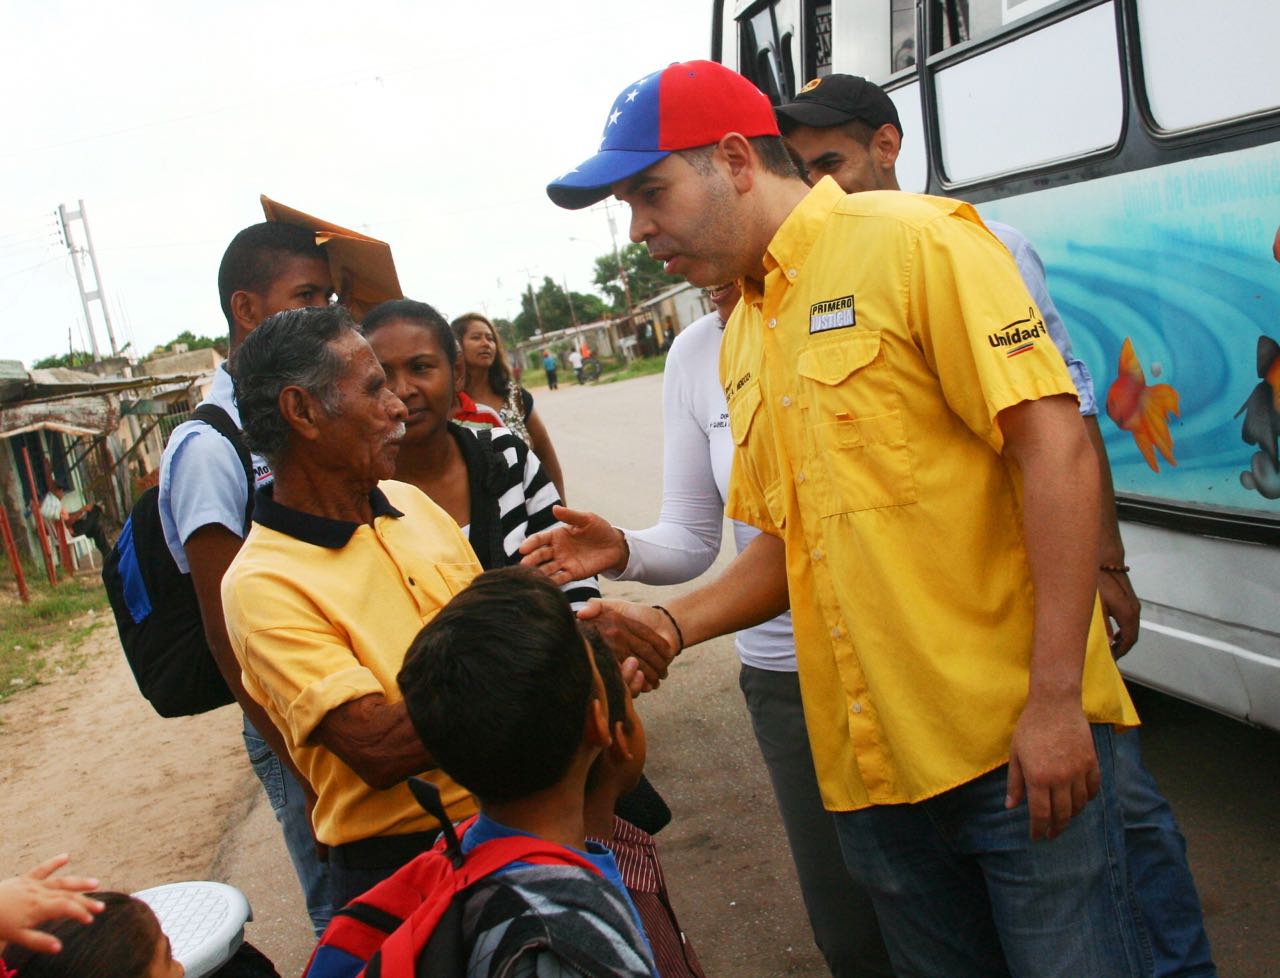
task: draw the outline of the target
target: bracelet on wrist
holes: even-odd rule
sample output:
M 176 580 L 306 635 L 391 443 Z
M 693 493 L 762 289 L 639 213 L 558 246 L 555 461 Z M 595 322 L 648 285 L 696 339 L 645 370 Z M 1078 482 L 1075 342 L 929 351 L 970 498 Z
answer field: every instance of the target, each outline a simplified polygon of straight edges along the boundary
M 678 641 L 678 646 L 676 650 L 677 655 L 684 649 L 685 645 L 682 630 L 672 614 L 664 606 L 654 604 L 652 607 L 665 615 L 675 630 Z
M 1129 565 L 1121 563 L 1119 564 L 1104 563 L 1100 565 L 1100 570 L 1113 573 L 1118 573 L 1127 574 L 1131 569 Z

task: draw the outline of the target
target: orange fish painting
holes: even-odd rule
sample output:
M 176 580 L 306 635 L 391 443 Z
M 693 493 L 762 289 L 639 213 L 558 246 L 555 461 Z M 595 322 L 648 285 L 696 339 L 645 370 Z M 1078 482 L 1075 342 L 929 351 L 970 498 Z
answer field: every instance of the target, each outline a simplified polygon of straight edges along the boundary
M 1144 373 L 1130 339 L 1126 336 L 1119 359 L 1118 374 L 1107 395 L 1107 414 L 1118 427 L 1131 433 L 1139 450 L 1152 470 L 1159 472 L 1156 448 L 1170 465 L 1177 465 L 1173 452 L 1173 441 L 1167 418 L 1168 413 L 1180 417 L 1178 395 L 1175 389 L 1167 384 L 1147 385 Z

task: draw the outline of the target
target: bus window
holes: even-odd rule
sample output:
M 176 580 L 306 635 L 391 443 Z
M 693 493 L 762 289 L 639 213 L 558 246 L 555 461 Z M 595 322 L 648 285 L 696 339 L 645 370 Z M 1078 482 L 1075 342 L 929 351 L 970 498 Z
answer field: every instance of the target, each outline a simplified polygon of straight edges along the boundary
M 1217 0 L 1210 14 L 1202 0 L 1137 0 L 1142 60 L 1148 103 L 1157 126 L 1167 131 L 1182 130 L 1271 109 L 1280 105 L 1280 93 L 1274 47 L 1280 27 L 1280 13 L 1274 0 Z
M 775 105 L 790 99 L 796 91 L 796 47 L 798 43 L 794 1 L 774 0 L 754 8 L 738 18 L 740 25 L 740 72 L 758 86 Z
M 1049 5 L 1057 0 L 930 0 L 933 29 L 933 42 L 930 47 L 931 53 L 937 53 L 962 42 L 987 36 L 1007 25 Z
M 811 19 L 811 46 L 812 58 L 806 78 L 824 77 L 832 73 L 832 3 L 819 3 L 812 6 Z
M 890 17 L 890 45 L 891 71 L 895 73 L 916 65 L 916 24 L 914 0 L 891 0 Z
M 943 169 L 951 183 L 963 183 L 1006 173 L 1015 172 L 1082 155 L 1116 145 L 1121 135 L 1124 105 L 1113 3 L 1099 5 L 939 70 L 935 78 Z
M 919 82 L 913 82 L 888 92 L 898 112 L 903 132 L 902 144 L 895 168 L 900 187 L 903 191 L 922 193 L 926 191 L 928 179 L 927 153 L 925 144 L 923 118 Z

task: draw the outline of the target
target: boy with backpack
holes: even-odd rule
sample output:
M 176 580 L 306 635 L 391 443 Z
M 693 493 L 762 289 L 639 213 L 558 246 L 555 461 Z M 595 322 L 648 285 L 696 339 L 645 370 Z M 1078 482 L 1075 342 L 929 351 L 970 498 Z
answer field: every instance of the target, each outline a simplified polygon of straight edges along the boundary
M 610 851 L 585 839 L 584 795 L 588 772 L 610 737 L 601 677 L 565 596 L 543 577 L 517 567 L 484 572 L 450 601 L 414 640 L 398 678 L 412 725 L 439 766 L 480 801 L 480 814 L 454 831 L 440 811 L 446 839 L 339 912 L 308 966 L 307 978 L 348 978 L 362 972 L 388 978 L 418 974 L 463 975 L 474 978 L 562 975 L 566 978 L 653 978 L 657 975 L 639 917 Z M 415 794 L 429 811 L 437 804 L 425 782 L 414 781 Z
M 604 747 L 588 775 L 585 808 L 587 841 L 600 843 L 613 853 L 625 884 L 638 911 L 661 978 L 705 978 L 692 944 L 686 939 L 671 904 L 653 836 L 616 813 L 618 799 L 634 791 L 641 778 L 646 758 L 646 738 L 644 728 L 614 654 L 592 628 L 587 635 L 602 682 L 607 704 L 611 742 Z
M 210 393 L 189 421 L 174 429 L 163 454 L 157 504 L 163 540 L 179 572 L 190 575 L 197 607 L 186 612 L 197 635 L 202 632 L 226 688 L 220 703 L 238 702 L 245 714 L 244 737 L 249 758 L 270 800 L 302 889 L 314 931 L 321 934 L 331 915 L 326 867 L 318 858 L 310 822 L 307 789 L 293 770 L 280 736 L 265 713 L 242 688 L 240 670 L 227 635 L 221 600 L 221 579 L 242 544 L 249 522 L 253 491 L 271 482 L 272 472 L 264 459 L 249 454 L 239 436 L 240 419 L 226 365 L 218 368 Z M 287 224 L 265 222 L 245 228 L 235 236 L 223 255 L 218 274 L 219 298 L 228 323 L 230 351 L 235 351 L 260 322 L 281 310 L 327 305 L 334 290 L 327 253 L 316 244 L 313 231 Z

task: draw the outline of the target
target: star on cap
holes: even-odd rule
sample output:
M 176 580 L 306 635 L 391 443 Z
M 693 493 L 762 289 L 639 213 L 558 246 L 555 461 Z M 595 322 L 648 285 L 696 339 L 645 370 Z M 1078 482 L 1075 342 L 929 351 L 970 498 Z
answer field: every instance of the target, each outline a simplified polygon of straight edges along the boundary
M 638 89 L 634 89 L 626 95 L 626 101 L 629 103 L 633 102 L 640 93 Z
M 608 124 L 611 126 L 617 123 L 618 119 L 621 115 L 621 111 L 619 109 L 615 108 L 613 112 L 609 117 Z

